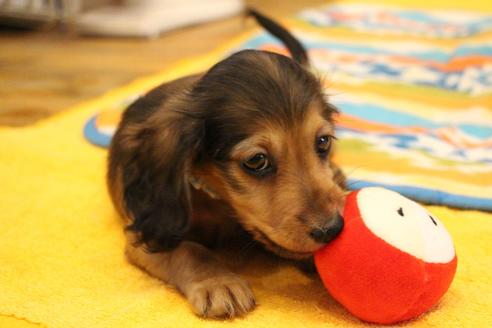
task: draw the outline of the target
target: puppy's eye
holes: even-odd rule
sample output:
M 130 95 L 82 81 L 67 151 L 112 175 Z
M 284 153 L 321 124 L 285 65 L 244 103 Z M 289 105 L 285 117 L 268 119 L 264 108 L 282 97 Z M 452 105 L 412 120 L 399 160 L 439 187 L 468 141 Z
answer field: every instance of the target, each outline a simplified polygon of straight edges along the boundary
M 270 163 L 267 156 L 266 155 L 262 153 L 258 153 L 253 156 L 243 163 L 243 166 L 248 170 L 256 173 L 267 169 L 270 168 Z
M 316 141 L 316 152 L 320 155 L 325 155 L 330 151 L 332 142 L 332 137 L 328 135 L 323 135 L 325 136 L 318 137 Z

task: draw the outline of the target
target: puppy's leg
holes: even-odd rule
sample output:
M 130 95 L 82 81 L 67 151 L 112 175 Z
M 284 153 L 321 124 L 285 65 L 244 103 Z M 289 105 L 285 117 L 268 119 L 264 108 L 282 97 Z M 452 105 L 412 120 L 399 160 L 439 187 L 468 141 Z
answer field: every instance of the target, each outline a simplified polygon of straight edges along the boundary
M 174 250 L 163 253 L 148 253 L 141 247 L 134 247 L 133 236 L 129 236 L 126 251 L 127 256 L 132 263 L 142 268 L 152 275 L 174 286 L 185 295 L 195 312 L 200 316 L 216 318 L 238 316 L 250 311 L 255 307 L 255 300 L 249 284 L 243 279 L 224 267 L 210 250 L 195 242 L 184 241 Z

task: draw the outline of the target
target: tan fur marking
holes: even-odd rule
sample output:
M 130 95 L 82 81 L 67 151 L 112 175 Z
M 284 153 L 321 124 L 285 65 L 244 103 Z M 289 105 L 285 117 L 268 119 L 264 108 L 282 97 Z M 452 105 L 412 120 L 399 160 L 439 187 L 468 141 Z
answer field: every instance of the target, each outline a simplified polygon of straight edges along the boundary
M 276 249 L 283 256 L 289 256 L 299 258 L 303 253 L 305 258 L 311 252 L 322 246 L 308 236 L 311 229 L 327 225 L 343 205 L 344 195 L 343 189 L 334 180 L 335 175 L 341 175 L 337 168 L 329 160 L 322 162 L 315 151 L 315 141 L 320 135 L 333 135 L 333 126 L 322 117 L 320 106 L 314 102 L 306 113 L 304 121 L 288 130 L 270 123 L 266 124 L 250 138 L 241 142 L 232 150 L 231 157 L 238 164 L 232 164 L 233 177 L 250 192 L 246 195 L 240 194 L 227 184 L 227 180 L 218 169 L 211 167 L 202 172 L 211 186 L 220 192 L 222 197 L 236 210 L 243 225 L 274 251 L 276 247 L 271 242 L 281 246 L 284 250 Z M 249 175 L 241 169 L 240 163 L 257 153 L 269 154 L 277 166 L 277 172 L 273 178 L 258 179 Z M 260 236 L 255 231 L 259 231 L 264 235 Z M 265 241 L 266 236 L 270 241 Z

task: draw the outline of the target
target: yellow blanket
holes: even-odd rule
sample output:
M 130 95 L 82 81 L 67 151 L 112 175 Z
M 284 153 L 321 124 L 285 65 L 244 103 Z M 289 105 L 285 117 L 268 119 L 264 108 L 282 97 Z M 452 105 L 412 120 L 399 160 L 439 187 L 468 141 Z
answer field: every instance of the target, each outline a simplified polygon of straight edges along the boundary
M 123 254 L 123 234 L 106 192 L 104 179 L 106 150 L 94 147 L 85 141 L 81 132 L 82 124 L 100 107 L 110 103 L 122 93 L 152 85 L 159 81 L 173 78 L 213 63 L 215 56 L 211 55 L 186 63 L 171 71 L 138 81 L 131 85 L 111 92 L 95 100 L 76 107 L 68 112 L 28 128 L 0 128 L 0 327 L 193 327 L 197 326 L 258 327 L 340 327 L 365 325 L 349 314 L 326 293 L 320 282 L 305 275 L 293 266 L 261 257 L 255 258 L 246 266 L 237 270 L 251 282 L 259 304 L 258 308 L 245 318 L 221 322 L 200 319 L 193 315 L 188 304 L 178 293 L 127 263 Z M 405 325 L 427 327 L 488 327 L 492 321 L 492 215 L 482 212 L 453 210 L 442 207 L 428 208 L 443 221 L 454 239 L 459 261 L 456 278 L 437 308 Z

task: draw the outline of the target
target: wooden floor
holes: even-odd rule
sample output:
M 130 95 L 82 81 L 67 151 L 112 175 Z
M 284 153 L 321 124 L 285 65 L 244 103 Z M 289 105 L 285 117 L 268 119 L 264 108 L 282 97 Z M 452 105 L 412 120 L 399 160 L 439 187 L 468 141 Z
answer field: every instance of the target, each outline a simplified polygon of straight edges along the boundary
M 72 105 L 101 94 L 110 89 L 124 84 L 134 79 L 169 67 L 181 59 L 206 53 L 255 25 L 251 20 L 245 24 L 242 16 L 223 20 L 170 32 L 155 40 L 112 38 L 80 37 L 74 34 L 55 30 L 47 32 L 16 32 L 0 29 L 0 125 L 20 126 L 30 124 L 38 120 L 66 109 Z M 323 4 L 327 0 L 310 0 L 306 1 L 246 0 L 247 5 L 254 7 L 277 19 L 293 14 L 303 8 Z

